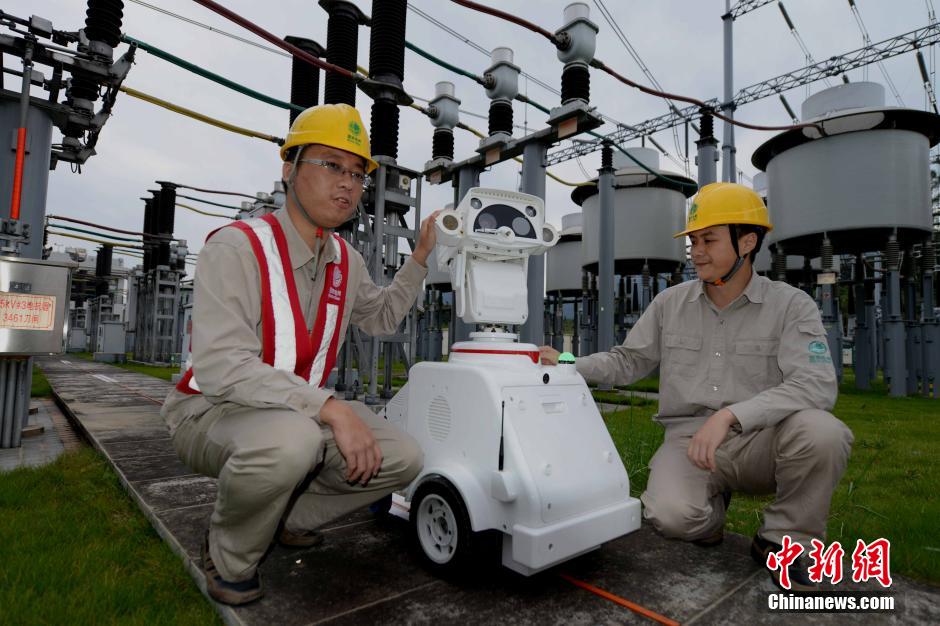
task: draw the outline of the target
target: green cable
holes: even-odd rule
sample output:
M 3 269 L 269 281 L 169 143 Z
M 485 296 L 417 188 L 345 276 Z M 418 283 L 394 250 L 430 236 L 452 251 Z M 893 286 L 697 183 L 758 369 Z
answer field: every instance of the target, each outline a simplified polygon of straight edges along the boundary
M 241 207 L 232 205 L 223 204 L 203 199 L 181 194 L 177 194 L 177 197 L 179 197 L 204 203 L 224 208 L 232 209 L 237 210 L 241 210 Z
M 239 84 L 198 66 L 161 49 L 128 35 L 123 35 L 122 39 L 127 43 L 135 44 L 140 48 L 153 55 L 203 77 L 241 93 L 266 103 L 286 109 L 302 112 L 304 107 L 280 100 L 266 95 Z
M 49 224 L 49 226 L 68 230 L 96 236 L 137 243 L 141 243 L 141 239 L 134 239 L 107 234 L 104 234 L 93 231 L 83 229 L 59 224 Z M 116 242 L 115 245 L 119 245 Z
M 628 152 L 618 144 L 614 142 L 610 142 L 612 146 L 616 147 L 619 151 L 640 167 L 657 178 L 683 188 L 687 188 L 697 190 L 699 186 L 695 183 L 690 183 L 686 182 L 666 176 L 652 169 Z M 609 141 L 608 138 L 593 131 L 590 131 L 589 134 L 604 141 Z
M 462 69 L 439 58 L 406 40 L 405 43 L 406 47 L 410 49 L 425 58 L 440 66 L 453 72 L 471 79 L 482 85 L 484 82 L 481 77 L 470 72 Z

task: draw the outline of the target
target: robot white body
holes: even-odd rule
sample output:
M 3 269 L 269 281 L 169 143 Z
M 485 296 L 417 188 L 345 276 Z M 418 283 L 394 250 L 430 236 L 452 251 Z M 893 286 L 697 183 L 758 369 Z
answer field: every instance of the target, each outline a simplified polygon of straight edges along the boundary
M 502 565 L 528 576 L 590 550 L 640 527 L 640 501 L 630 496 L 629 478 L 586 383 L 571 364 L 540 366 L 537 346 L 515 342 L 516 334 L 493 331 L 471 333 L 471 341 L 455 343 L 446 362 L 421 362 L 410 368 L 409 381 L 386 406 L 385 417 L 416 438 L 424 452 L 424 468 L 404 494 L 411 503 L 412 524 L 420 547 L 432 566 L 447 570 L 465 558 L 474 534 L 490 530 L 502 533 Z M 451 269 L 456 305 L 466 322 L 522 323 L 526 318 L 525 271 L 528 255 L 554 245 L 558 234 L 544 220 L 541 200 L 525 194 L 472 188 L 457 210 L 441 215 L 439 239 L 446 248 L 437 250 L 441 266 Z M 496 227 L 480 228 L 488 225 L 487 211 L 498 213 Z M 530 220 L 528 231 L 513 210 Z M 524 236 L 541 232 L 542 239 Z

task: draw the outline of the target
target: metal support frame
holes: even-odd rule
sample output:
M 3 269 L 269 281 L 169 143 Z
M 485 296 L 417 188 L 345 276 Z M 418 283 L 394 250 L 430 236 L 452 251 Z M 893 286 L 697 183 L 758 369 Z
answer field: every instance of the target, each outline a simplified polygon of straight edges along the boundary
M 368 223 L 363 223 L 363 228 L 367 231 L 364 256 L 375 283 L 382 288 L 390 284 L 399 267 L 398 238 L 406 238 L 412 251 L 419 237 L 421 216 L 421 173 L 399 166 L 392 158 L 378 157 L 379 167 L 373 175 L 375 181 L 371 203 L 372 215 L 371 230 Z M 358 350 L 360 369 L 364 360 L 369 362 L 369 382 L 365 397 L 365 404 L 376 404 L 380 402 L 379 398 L 390 399 L 393 395 L 392 383 L 394 363 L 401 355 L 408 369 L 415 362 L 417 354 L 417 301 L 415 301 L 395 334 L 370 337 L 367 358 L 363 359 L 363 352 Z M 403 225 L 404 214 L 414 209 L 414 228 L 408 228 Z M 381 392 L 378 391 L 378 374 L 380 354 L 383 360 L 383 383 Z M 353 343 L 358 347 L 361 341 Z
M 596 352 L 608 352 L 614 346 L 614 289 L 615 285 L 614 264 L 614 245 L 615 225 L 614 202 L 614 168 L 610 164 L 599 169 L 598 185 L 599 199 L 599 216 L 598 231 L 599 251 L 598 284 L 598 326 Z M 605 156 L 610 157 L 611 146 L 605 146 Z M 610 158 L 603 158 L 602 162 L 609 163 Z
M 174 364 L 179 361 L 176 349 L 178 341 L 178 317 L 181 272 L 172 270 L 165 266 L 159 266 L 148 272 L 142 272 L 134 276 L 137 300 L 136 311 L 136 330 L 134 340 L 134 360 L 150 363 L 163 363 Z
M 736 106 L 733 97 L 733 25 L 734 19 L 731 13 L 731 0 L 726 0 L 726 14 L 722 16 L 723 26 L 723 82 L 724 86 L 723 101 L 721 108 L 724 115 L 733 119 Z M 723 120 L 722 169 L 722 180 L 728 182 L 736 182 L 736 149 L 734 145 L 734 125 Z
M 458 205 L 471 188 L 479 186 L 480 168 L 474 164 L 466 164 L 457 170 L 454 207 Z M 449 347 L 459 341 L 465 341 L 469 339 L 470 332 L 476 327 L 466 323 L 456 315 L 456 297 L 453 293 L 454 300 L 452 301 L 448 341 Z
M 923 371 L 922 395 L 934 398 L 940 398 L 940 355 L 940 324 L 934 312 L 934 273 L 931 267 L 922 273 L 922 300 L 921 304 L 923 325 L 922 345 Z
M 528 319 L 522 324 L 520 331 L 520 342 L 540 345 L 544 342 L 545 262 L 544 253 L 528 257 L 527 280 Z M 524 145 L 522 173 L 521 191 L 538 197 L 545 201 L 546 175 L 545 157 L 547 150 L 547 145 L 541 142 L 529 142 Z
M 886 275 L 885 284 L 886 292 L 885 296 L 886 308 L 883 313 L 884 343 L 884 378 L 889 384 L 889 394 L 893 397 L 904 397 L 906 393 L 906 364 L 905 327 L 901 313 L 900 290 L 900 273 L 897 268 L 889 267 Z

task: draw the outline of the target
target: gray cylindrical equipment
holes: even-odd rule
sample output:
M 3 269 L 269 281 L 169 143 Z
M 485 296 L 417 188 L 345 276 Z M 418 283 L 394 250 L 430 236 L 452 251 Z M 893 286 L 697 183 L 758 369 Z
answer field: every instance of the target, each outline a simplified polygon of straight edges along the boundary
M 598 337 L 597 351 L 607 352 L 614 345 L 614 252 L 615 230 L 614 199 L 614 174 L 612 148 L 609 144 L 605 144 L 602 150 L 602 163 L 598 178 L 598 203 L 599 213 L 597 237 L 599 244 L 598 250 L 599 258 L 598 267 L 599 291 L 598 310 Z
M 29 226 L 30 242 L 19 247 L 19 255 L 26 258 L 42 259 L 42 243 L 51 154 L 52 129 L 53 123 L 47 112 L 31 105 L 28 110 L 26 151 L 24 159 L 19 221 Z M 10 199 L 12 195 L 13 177 L 16 156 L 15 141 L 11 146 L 8 141 L 7 147 L 0 152 L 0 217 L 10 218 Z M 1 100 L 0 105 L 0 136 L 9 139 L 15 136 L 15 130 L 20 126 L 20 103 L 12 100 Z
M 940 116 L 923 111 L 885 107 L 882 87 L 869 83 L 851 83 L 830 88 L 812 96 L 803 105 L 804 122 L 815 122 L 823 125 L 827 136 L 822 136 L 814 129 L 796 129 L 782 133 L 761 145 L 754 153 L 752 164 L 768 173 L 768 195 L 771 200 L 774 228 L 770 238 L 775 242 L 785 242 L 788 253 L 814 257 L 818 254 L 824 232 L 828 232 L 835 254 L 853 254 L 881 249 L 888 234 L 896 232 L 900 245 L 907 247 L 922 240 L 931 230 L 929 170 L 927 166 L 930 148 L 940 140 Z
M 683 229 L 685 222 L 686 198 L 693 193 L 694 181 L 680 174 L 660 170 L 658 152 L 647 148 L 627 148 L 628 152 L 651 169 L 666 175 L 673 180 L 668 181 L 654 176 L 621 155 L 614 154 L 615 180 L 614 205 L 616 214 L 614 237 L 615 273 L 621 275 L 640 274 L 644 265 L 648 265 L 652 274 L 671 273 L 677 265 L 685 262 L 686 256 L 684 239 L 672 237 Z M 598 189 L 593 186 L 581 186 L 572 191 L 571 199 L 583 208 L 583 227 L 582 264 L 594 274 L 598 271 L 599 249 L 598 233 L 600 212 Z M 674 180 L 688 185 L 678 185 Z
M 546 261 L 546 289 L 548 293 L 559 294 L 566 297 L 580 295 L 582 282 L 581 251 L 582 240 L 581 213 L 572 213 L 562 217 L 562 226 L 557 243 L 545 253 Z
M 543 254 L 531 255 L 528 260 L 527 290 L 528 318 L 521 328 L 520 341 L 541 345 L 544 333 L 544 317 L 541 313 L 544 309 L 545 258 Z M 546 177 L 546 166 L 545 161 L 547 146 L 541 143 L 529 142 L 524 146 L 521 191 L 545 199 Z

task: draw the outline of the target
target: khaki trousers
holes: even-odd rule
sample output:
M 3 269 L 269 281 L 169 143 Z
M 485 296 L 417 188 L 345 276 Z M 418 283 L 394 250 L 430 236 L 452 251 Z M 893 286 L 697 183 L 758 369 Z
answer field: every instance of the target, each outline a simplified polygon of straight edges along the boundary
M 233 582 L 250 579 L 269 546 L 283 517 L 289 529 L 297 531 L 314 529 L 333 519 L 368 505 L 411 482 L 422 468 L 423 457 L 417 443 L 360 402 L 350 402 L 351 406 L 372 430 L 383 454 L 381 471 L 365 486 L 345 481 L 346 463 L 336 445 L 330 428 L 321 426 L 312 419 L 289 409 L 264 409 L 217 404 L 203 416 L 183 422 L 173 435 L 173 443 L 181 460 L 195 471 L 218 479 L 218 495 L 210 522 L 210 555 L 224 579 Z
M 776 498 L 764 511 L 763 525 L 758 532 L 762 538 L 779 543 L 785 533 L 809 550 L 811 537 L 824 540 L 832 495 L 845 470 L 854 437 L 847 426 L 828 412 L 817 410 L 802 410 L 792 414 L 773 427 L 742 434 L 733 428 L 715 453 L 717 470 L 713 472 L 699 469 L 688 459 L 687 452 L 691 439 L 707 418 L 699 417 L 667 422 L 664 442 L 652 458 L 647 489 L 641 497 L 645 516 L 659 532 L 668 537 L 690 541 L 709 537 L 717 533 L 724 523 L 725 511 L 722 493 L 729 490 L 758 495 L 775 494 Z

